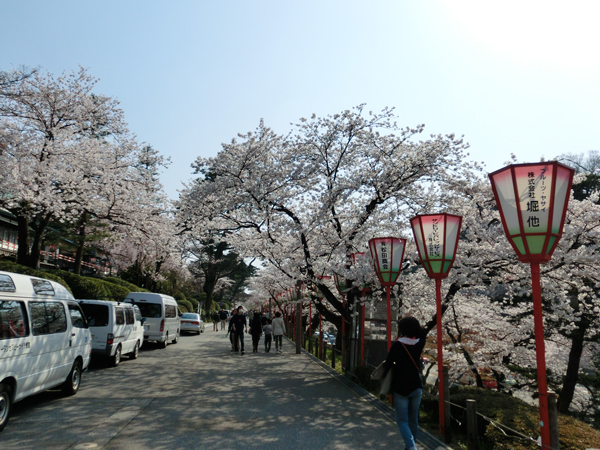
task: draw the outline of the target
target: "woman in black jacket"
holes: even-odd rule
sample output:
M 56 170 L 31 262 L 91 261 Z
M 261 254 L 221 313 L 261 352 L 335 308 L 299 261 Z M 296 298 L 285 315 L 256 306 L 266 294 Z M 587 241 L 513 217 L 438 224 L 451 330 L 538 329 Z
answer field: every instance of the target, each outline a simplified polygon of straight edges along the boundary
M 404 440 L 406 449 L 411 450 L 416 450 L 416 440 L 418 428 L 418 413 L 421 400 L 422 388 L 423 387 L 420 374 L 421 354 L 425 344 L 426 334 L 416 318 L 406 317 L 399 321 L 399 337 L 392 345 L 385 361 L 385 371 L 392 369 L 392 387 L 396 421 L 400 432 Z
M 254 353 L 258 353 L 258 346 L 262 333 L 262 329 L 261 318 L 260 314 L 255 312 L 252 320 L 250 324 L 250 334 L 252 335 L 253 351 Z

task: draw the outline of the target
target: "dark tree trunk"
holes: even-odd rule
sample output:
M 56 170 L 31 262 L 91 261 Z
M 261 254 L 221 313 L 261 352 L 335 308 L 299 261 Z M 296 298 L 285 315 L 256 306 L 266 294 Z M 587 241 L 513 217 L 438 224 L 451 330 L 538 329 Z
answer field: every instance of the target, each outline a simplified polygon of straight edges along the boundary
M 83 212 L 79 222 L 78 237 L 78 246 L 76 251 L 74 267 L 74 273 L 80 276 L 81 272 L 81 266 L 83 255 L 86 239 L 86 232 L 87 216 L 88 216 L 87 212 Z
M 39 265 L 40 259 L 40 254 L 44 233 L 47 226 L 49 222 L 51 217 L 49 214 L 38 219 L 36 225 L 34 229 L 34 236 L 33 243 L 31 249 L 28 266 L 37 270 Z
M 30 244 L 29 225 L 29 220 L 28 216 L 17 214 L 18 238 L 17 263 L 23 265 L 28 265 L 29 261 Z
M 571 348 L 568 360 L 567 370 L 563 385 L 558 401 L 558 411 L 567 414 L 573 398 L 576 385 L 578 381 L 578 375 L 584 344 L 584 339 L 585 333 L 589 325 L 586 320 L 582 318 L 572 336 L 571 341 Z

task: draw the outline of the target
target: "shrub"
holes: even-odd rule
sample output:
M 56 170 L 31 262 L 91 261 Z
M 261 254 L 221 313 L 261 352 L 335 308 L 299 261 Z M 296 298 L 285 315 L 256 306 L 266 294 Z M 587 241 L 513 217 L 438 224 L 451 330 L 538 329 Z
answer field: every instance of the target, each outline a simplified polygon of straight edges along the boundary
M 107 277 L 102 279 L 106 281 L 126 288 L 131 292 L 151 292 L 146 289 L 140 287 L 136 285 L 119 278 L 115 277 Z
M 123 301 L 125 298 L 131 291 L 129 288 L 122 286 L 109 282 L 103 280 L 99 280 L 104 283 L 105 287 L 109 290 L 110 294 L 110 300 L 117 301 Z
M 61 272 L 61 275 L 70 286 L 74 296 L 77 299 L 91 299 L 110 300 L 112 299 L 111 290 L 107 287 L 107 283 L 95 278 L 85 277 L 67 272 Z
M 194 311 L 198 311 L 198 309 L 199 301 L 193 298 L 188 299 L 188 301 L 192 304 L 193 310 Z
M 179 306 L 181 312 L 194 312 L 193 305 L 187 300 L 177 300 L 177 302 Z

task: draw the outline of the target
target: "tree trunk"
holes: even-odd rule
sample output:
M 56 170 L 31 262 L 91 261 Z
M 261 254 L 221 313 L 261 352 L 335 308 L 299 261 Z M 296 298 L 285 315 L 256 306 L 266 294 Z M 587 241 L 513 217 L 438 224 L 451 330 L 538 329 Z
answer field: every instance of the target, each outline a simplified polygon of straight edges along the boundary
M 29 261 L 30 244 L 29 227 L 29 220 L 28 216 L 24 215 L 17 214 L 18 236 L 17 263 L 23 265 L 28 265 Z
M 469 352 L 461 345 L 460 350 L 475 377 L 477 387 L 484 388 L 483 382 L 481 376 L 478 371 L 474 366 L 474 363 L 471 357 Z M 447 328 L 446 333 L 451 339 L 454 344 L 461 343 Z
M 575 389 L 578 379 L 578 375 L 584 344 L 584 335 L 589 325 L 583 317 L 579 322 L 577 328 L 572 335 L 571 344 L 571 348 L 568 360 L 567 370 L 563 385 L 558 402 L 558 410 L 562 413 L 568 413 L 570 405 L 573 399 Z
M 86 239 L 86 231 L 87 217 L 88 215 L 86 211 L 84 211 L 81 217 L 79 222 L 78 239 L 78 246 L 76 252 L 74 267 L 74 273 L 80 276 L 81 272 L 81 266 L 83 255 Z
M 50 215 L 47 215 L 36 220 L 36 226 L 34 229 L 34 237 L 32 246 L 30 254 L 28 266 L 35 269 L 39 269 L 40 254 L 44 233 L 47 226 L 49 222 L 51 217 Z

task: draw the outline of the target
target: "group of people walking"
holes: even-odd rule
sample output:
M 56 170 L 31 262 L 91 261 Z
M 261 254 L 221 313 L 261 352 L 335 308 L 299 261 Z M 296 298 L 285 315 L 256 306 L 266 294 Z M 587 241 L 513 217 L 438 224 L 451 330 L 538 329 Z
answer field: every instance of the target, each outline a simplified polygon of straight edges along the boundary
M 425 345 L 426 333 L 417 320 L 412 317 L 404 317 L 398 321 L 398 337 L 391 347 L 385 361 L 385 372 L 392 370 L 392 395 L 397 425 L 407 450 L 417 450 L 416 443 L 418 429 L 418 413 L 420 405 L 423 385 L 421 378 L 421 355 Z M 276 353 L 282 353 L 283 336 L 286 331 L 285 323 L 280 312 L 275 312 L 275 318 L 271 320 L 258 312 L 254 313 L 249 324 L 241 306 L 232 311 L 228 329 L 231 343 L 231 352 L 244 354 L 244 334 L 248 333 L 248 324 L 252 341 L 253 353 L 258 353 L 260 338 L 264 336 L 265 353 L 269 353 L 274 339 Z M 217 315 L 218 321 L 213 314 L 214 331 L 218 331 L 217 326 L 222 317 Z M 222 320 L 222 330 L 226 321 Z
M 270 352 L 272 340 L 274 340 L 276 353 L 282 353 L 283 336 L 286 331 L 285 324 L 280 312 L 277 312 L 272 320 L 264 316 L 258 312 L 255 311 L 249 325 L 249 333 L 252 338 L 253 353 L 258 353 L 258 348 L 260 339 L 264 334 L 264 344 L 266 353 Z M 229 322 L 229 333 L 231 344 L 231 353 L 245 355 L 244 334 L 248 334 L 248 322 L 242 306 L 232 311 L 232 316 Z

